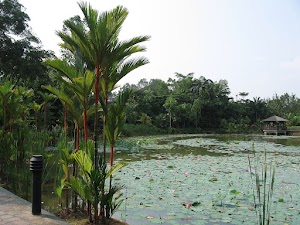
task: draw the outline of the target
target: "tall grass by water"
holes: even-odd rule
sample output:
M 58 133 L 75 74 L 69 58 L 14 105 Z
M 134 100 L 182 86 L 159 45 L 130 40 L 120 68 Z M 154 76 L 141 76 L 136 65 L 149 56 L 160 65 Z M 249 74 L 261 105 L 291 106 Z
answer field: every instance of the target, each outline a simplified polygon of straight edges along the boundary
M 267 154 L 265 148 L 263 162 L 260 161 L 259 156 L 254 153 L 253 156 L 253 160 L 256 162 L 251 162 L 250 156 L 248 156 L 248 160 L 249 164 L 251 180 L 253 186 L 253 196 L 255 207 L 257 218 L 257 223 L 260 225 L 269 225 L 271 222 L 271 215 L 270 211 L 271 211 L 272 198 L 274 189 L 275 175 L 275 168 L 272 163 L 267 161 Z

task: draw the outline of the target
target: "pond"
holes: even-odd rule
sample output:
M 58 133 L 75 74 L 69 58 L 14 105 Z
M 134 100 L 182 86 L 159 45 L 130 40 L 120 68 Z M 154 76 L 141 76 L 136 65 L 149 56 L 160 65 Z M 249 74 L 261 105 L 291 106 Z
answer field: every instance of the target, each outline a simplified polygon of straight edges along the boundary
M 150 224 L 247 224 L 252 225 L 256 223 L 257 219 L 253 195 L 256 190 L 254 173 L 260 173 L 260 171 L 249 170 L 249 158 L 252 165 L 262 165 L 265 151 L 268 164 L 272 164 L 275 169 L 275 175 L 274 192 L 272 197 L 271 214 L 271 224 L 300 224 L 300 142 L 300 137 L 274 136 L 208 135 L 174 135 L 168 136 L 140 138 L 138 147 L 127 147 L 123 144 L 122 148 L 116 150 L 116 161 L 128 161 L 128 165 L 115 175 L 114 182 L 124 185 L 123 192 L 124 202 L 113 217 L 125 221 L 131 225 Z M 44 189 L 46 194 L 43 198 L 43 207 L 51 212 L 59 205 L 52 188 L 46 188 L 49 184 L 45 184 Z M 257 170 L 262 167 L 258 166 Z

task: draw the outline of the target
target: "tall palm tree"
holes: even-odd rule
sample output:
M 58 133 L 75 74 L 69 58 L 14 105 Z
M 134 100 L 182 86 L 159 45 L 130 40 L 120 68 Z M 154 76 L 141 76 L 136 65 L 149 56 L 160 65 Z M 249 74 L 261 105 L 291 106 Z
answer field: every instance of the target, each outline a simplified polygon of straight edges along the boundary
M 115 66 L 120 62 L 123 62 L 134 53 L 145 51 L 145 47 L 138 45 L 143 42 L 149 40 L 149 36 L 141 36 L 130 39 L 126 41 L 119 41 L 118 37 L 122 26 L 128 14 L 127 9 L 121 6 L 119 6 L 109 11 L 101 13 L 94 9 L 87 3 L 81 2 L 79 6 L 84 16 L 83 21 L 81 22 L 77 20 L 75 21 L 71 19 L 64 21 L 65 31 L 59 32 L 57 33 L 61 38 L 63 42 L 60 46 L 71 52 L 75 57 L 76 51 L 79 51 L 83 58 L 88 68 L 95 70 L 95 108 L 94 131 L 94 164 L 96 168 L 98 164 L 98 124 L 99 116 L 98 114 L 100 89 L 100 78 L 106 75 L 109 75 L 112 68 L 119 68 Z M 104 207 L 101 205 L 100 215 L 104 218 Z M 102 199 L 104 196 L 104 187 L 102 187 Z M 97 207 L 94 215 L 98 216 Z M 103 90 L 102 94 L 106 94 L 106 90 Z M 104 155 L 105 153 L 105 146 L 104 148 Z
M 122 25 L 127 17 L 128 13 L 127 9 L 121 6 L 119 6 L 110 11 L 104 12 L 99 14 L 99 12 L 86 3 L 81 2 L 79 6 L 84 16 L 84 19 L 82 23 L 72 20 L 63 21 L 67 31 L 62 32 L 58 32 L 58 34 L 64 42 L 60 46 L 74 53 L 75 50 L 79 49 L 88 67 L 94 69 L 96 74 L 95 85 L 95 110 L 94 133 L 95 151 L 94 158 L 95 156 L 94 162 L 97 166 L 98 152 L 97 154 L 98 144 L 98 107 L 100 90 L 99 89 L 100 78 L 104 75 L 105 71 L 108 71 L 113 65 L 126 59 L 134 53 L 144 51 L 146 47 L 138 46 L 139 43 L 149 40 L 149 36 L 139 36 L 126 41 L 119 41 L 118 38 Z

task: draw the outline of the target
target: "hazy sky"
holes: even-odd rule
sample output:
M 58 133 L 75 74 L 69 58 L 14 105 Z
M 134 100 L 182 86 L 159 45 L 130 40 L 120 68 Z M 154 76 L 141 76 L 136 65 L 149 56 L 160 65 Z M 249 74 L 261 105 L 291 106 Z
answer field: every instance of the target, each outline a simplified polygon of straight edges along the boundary
M 280 95 L 286 93 L 300 95 L 300 1 L 294 0 L 160 0 L 90 0 L 91 5 L 100 11 L 108 10 L 118 5 L 123 5 L 129 9 L 129 15 L 123 26 L 120 39 L 125 39 L 140 35 L 151 35 L 151 41 L 146 43 L 147 51 L 143 55 L 150 59 L 150 64 L 136 70 L 121 80 L 121 84 L 128 83 L 137 83 L 141 78 L 151 79 L 158 78 L 166 81 L 169 77 L 173 78 L 175 72 L 186 74 L 194 72 L 195 79 L 204 76 L 214 81 L 224 79 L 228 81 L 232 97 L 241 92 L 249 92 L 249 98 L 255 97 L 270 98 L 276 93 Z M 35 33 L 41 40 L 45 49 L 59 52 L 58 44 L 61 40 L 55 35 L 55 30 L 61 30 L 63 21 L 77 14 L 82 15 L 76 0 L 20 0 L 31 19 L 30 25 Z

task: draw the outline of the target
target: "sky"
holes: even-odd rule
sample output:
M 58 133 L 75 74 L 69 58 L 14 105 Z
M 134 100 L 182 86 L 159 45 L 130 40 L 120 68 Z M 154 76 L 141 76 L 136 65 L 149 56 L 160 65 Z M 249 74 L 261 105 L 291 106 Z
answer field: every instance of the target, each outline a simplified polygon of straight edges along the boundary
M 275 94 L 280 95 L 286 93 L 300 96 L 300 1 L 294 0 L 159 0 L 89 0 L 90 4 L 100 12 L 110 10 L 118 5 L 122 5 L 129 10 L 129 14 L 122 28 L 119 39 L 124 40 L 141 35 L 151 35 L 151 40 L 144 44 L 148 50 L 141 54 L 148 58 L 150 63 L 130 73 L 120 81 L 120 85 L 127 83 L 136 84 L 141 78 L 167 80 L 175 77 L 175 72 L 186 75 L 193 72 L 196 79 L 203 76 L 214 81 L 224 79 L 228 82 L 232 97 L 236 97 L 241 91 L 249 93 L 248 99 L 255 97 L 272 98 Z M 33 31 L 42 42 L 44 49 L 54 51 L 59 55 L 59 45 L 60 39 L 54 32 L 62 29 L 63 21 L 75 15 L 82 15 L 76 0 L 18 0 L 24 7 L 31 20 L 29 24 Z

